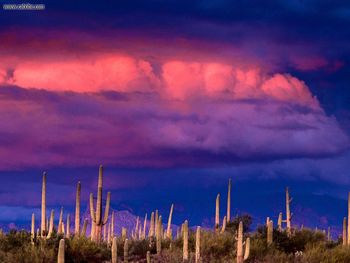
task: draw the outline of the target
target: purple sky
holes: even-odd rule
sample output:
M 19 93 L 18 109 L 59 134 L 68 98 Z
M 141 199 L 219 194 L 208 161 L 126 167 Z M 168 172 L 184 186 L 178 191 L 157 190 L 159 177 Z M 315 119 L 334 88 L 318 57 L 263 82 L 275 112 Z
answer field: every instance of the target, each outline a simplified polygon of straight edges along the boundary
M 294 186 L 294 192 L 312 200 L 312 196 L 321 195 L 325 198 L 345 199 L 350 176 L 349 158 L 350 74 L 349 20 L 350 6 L 339 1 L 267 1 L 261 6 L 257 0 L 245 3 L 228 1 L 138 1 L 132 4 L 126 1 L 87 4 L 82 1 L 62 1 L 58 4 L 48 0 L 45 11 L 0 11 L 0 174 L 2 181 L 0 188 L 0 220 L 7 222 L 25 221 L 33 209 L 38 209 L 40 202 L 40 180 L 42 171 L 48 171 L 49 205 L 55 207 L 63 205 L 72 210 L 76 182 L 81 179 L 86 202 L 89 191 L 94 191 L 98 164 L 104 164 L 106 168 L 105 188 L 112 190 L 114 209 L 127 209 L 139 215 L 157 207 L 166 211 L 173 201 L 180 219 L 187 216 L 195 223 L 211 222 L 212 216 L 198 210 L 202 203 L 208 204 L 206 212 L 213 211 L 216 191 L 225 195 L 227 178 L 245 189 L 238 198 L 247 193 L 260 200 L 255 205 L 237 201 L 236 212 L 248 212 L 258 217 L 265 217 L 259 207 L 282 209 L 280 201 L 273 204 L 262 203 L 266 196 L 282 197 L 286 183 Z M 323 211 L 317 202 L 306 204 L 298 200 L 319 215 L 341 222 L 344 211 Z M 275 185 L 266 192 L 260 185 Z

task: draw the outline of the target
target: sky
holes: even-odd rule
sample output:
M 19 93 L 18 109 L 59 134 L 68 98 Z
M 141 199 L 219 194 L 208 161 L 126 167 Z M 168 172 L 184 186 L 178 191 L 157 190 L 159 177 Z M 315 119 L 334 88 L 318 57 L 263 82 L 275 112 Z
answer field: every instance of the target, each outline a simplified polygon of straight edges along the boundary
M 284 189 L 287 185 L 294 194 L 295 222 L 315 226 L 340 225 L 346 213 L 346 194 L 350 185 L 350 102 L 350 45 L 350 5 L 340 1 L 254 1 L 92 1 L 31 1 L 44 4 L 46 8 L 40 11 L 0 11 L 0 169 L 0 208 L 0 221 L 13 224 L 29 223 L 31 211 L 40 211 L 41 172 L 48 171 L 48 205 L 56 209 L 62 205 L 70 212 L 74 209 L 75 186 L 78 180 L 82 181 L 83 201 L 87 203 L 89 192 L 95 192 L 98 164 L 105 166 L 105 189 L 112 191 L 112 207 L 116 210 L 127 210 L 138 216 L 157 208 L 166 215 L 171 203 L 175 203 L 174 219 L 176 224 L 188 218 L 192 224 L 213 225 L 215 198 L 219 191 L 222 195 L 222 217 L 224 213 L 227 180 L 233 179 L 233 210 L 235 214 L 250 213 L 258 225 L 266 216 L 275 217 L 284 209 Z M 18 3 L 10 0 L 5 3 Z

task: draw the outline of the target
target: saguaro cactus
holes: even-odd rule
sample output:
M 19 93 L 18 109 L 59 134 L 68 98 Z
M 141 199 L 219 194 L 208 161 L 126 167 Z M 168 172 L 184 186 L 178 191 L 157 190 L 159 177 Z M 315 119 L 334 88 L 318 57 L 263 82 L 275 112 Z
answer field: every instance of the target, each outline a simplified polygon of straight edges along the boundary
M 272 244 L 273 240 L 273 222 L 274 221 L 270 220 L 267 225 L 267 243 L 268 245 Z
M 242 263 L 249 257 L 250 245 L 250 240 L 251 239 L 247 238 L 245 243 L 246 244 L 245 248 L 245 252 L 243 256 L 243 225 L 242 221 L 240 221 L 238 231 L 237 238 L 237 256 L 236 254 L 237 259 L 237 263 Z
M 76 199 L 75 216 L 75 235 L 79 236 L 80 232 L 80 208 L 81 190 L 81 185 L 80 180 L 77 185 L 76 195 Z
M 142 233 L 142 239 L 145 239 L 146 238 L 146 234 L 147 220 L 147 212 L 145 215 L 143 228 Z
M 83 224 L 83 228 L 82 231 L 80 235 L 84 237 L 86 237 L 87 226 L 88 224 L 88 219 L 85 219 Z
M 151 263 L 150 251 L 147 251 L 146 257 L 146 261 L 147 263 Z
M 227 202 L 227 213 L 226 218 L 227 222 L 230 222 L 231 210 L 231 178 L 230 178 L 228 183 L 228 187 Z
M 67 215 L 66 228 L 66 238 L 70 238 L 70 214 Z
M 32 213 L 31 222 L 31 243 L 34 244 L 35 232 L 35 215 L 36 214 Z
M 47 238 L 50 238 L 52 234 L 54 225 L 54 210 L 51 210 L 49 225 L 48 234 L 47 233 Z
M 46 233 L 46 197 L 46 177 L 47 173 L 45 172 L 43 173 L 42 182 L 42 192 L 41 209 L 41 236 L 43 237 Z
M 125 239 L 124 244 L 124 263 L 127 263 L 128 261 L 128 239 Z
M 282 231 L 282 212 L 280 212 L 278 218 L 278 222 L 277 223 L 279 232 L 280 231 Z
M 286 191 L 286 220 L 285 220 L 287 227 L 287 233 L 290 237 L 291 233 L 291 221 L 292 215 L 290 211 L 290 203 L 292 202 L 292 198 L 290 198 L 289 194 L 289 190 L 287 186 Z
M 217 231 L 219 229 L 220 221 L 219 208 L 220 210 L 219 206 L 220 208 L 220 194 L 218 194 L 216 198 L 216 203 L 215 218 L 215 230 Z
M 221 233 L 224 233 L 226 228 L 227 221 L 226 216 L 224 216 L 221 230 Z
M 113 210 L 112 212 L 111 221 L 110 228 L 110 232 L 111 238 L 114 238 L 115 226 L 115 214 Z
M 154 217 L 154 212 L 152 212 L 151 215 L 150 222 L 149 237 L 153 237 L 155 233 Z
M 342 242 L 343 246 L 346 246 L 347 244 L 347 228 L 346 230 L 347 224 L 347 219 L 345 216 L 343 219 L 343 225 L 342 238 Z
M 59 219 L 58 229 L 57 233 L 60 234 L 64 233 L 63 232 L 63 207 L 61 207 Z
M 113 237 L 112 245 L 111 249 L 112 261 L 111 263 L 117 263 L 117 237 Z
M 61 239 L 59 243 L 58 255 L 57 260 L 58 263 L 64 263 L 65 261 L 65 240 L 63 239 Z
M 156 234 L 157 232 L 156 239 L 156 249 L 158 256 L 161 252 L 161 241 L 162 233 L 161 229 L 162 223 L 162 216 L 160 216 L 157 222 L 157 229 Z
M 171 234 L 171 224 L 173 211 L 174 205 L 172 204 L 170 209 L 169 216 L 168 220 L 167 229 L 166 235 L 168 239 L 172 239 Z
M 188 251 L 188 222 L 186 219 L 183 225 L 183 261 L 186 262 L 188 261 L 189 254 Z
M 123 240 L 127 238 L 127 229 L 124 227 L 122 227 L 122 232 L 121 230 L 122 234 L 121 232 L 122 238 Z
M 99 168 L 98 187 L 97 194 L 96 209 L 94 209 L 93 199 L 93 195 L 91 192 L 90 197 L 90 209 L 91 219 L 94 224 L 94 236 L 91 238 L 98 243 L 101 243 L 102 233 L 102 226 L 106 224 L 108 220 L 109 209 L 110 203 L 110 192 L 107 193 L 107 197 L 105 209 L 104 217 L 102 217 L 102 197 L 103 175 L 103 167 L 101 164 Z
M 198 263 L 200 262 L 200 229 L 201 229 L 199 225 L 196 230 L 196 235 L 195 256 L 195 262 Z

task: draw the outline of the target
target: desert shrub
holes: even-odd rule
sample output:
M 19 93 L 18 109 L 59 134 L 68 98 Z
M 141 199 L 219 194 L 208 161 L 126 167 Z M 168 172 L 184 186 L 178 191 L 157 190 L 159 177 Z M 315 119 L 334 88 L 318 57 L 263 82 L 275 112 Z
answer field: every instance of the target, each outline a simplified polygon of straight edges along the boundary
M 250 215 L 246 214 L 243 215 L 237 216 L 233 218 L 230 222 L 228 222 L 226 227 L 226 231 L 231 233 L 234 234 L 237 232 L 240 220 L 243 224 L 243 232 L 245 233 L 249 231 L 252 223 L 252 218 Z

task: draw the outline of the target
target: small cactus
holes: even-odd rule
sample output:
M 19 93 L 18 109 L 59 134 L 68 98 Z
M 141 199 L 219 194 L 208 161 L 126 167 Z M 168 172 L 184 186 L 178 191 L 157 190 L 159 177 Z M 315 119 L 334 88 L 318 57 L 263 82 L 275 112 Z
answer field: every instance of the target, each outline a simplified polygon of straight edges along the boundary
M 154 228 L 155 228 L 154 221 L 154 212 L 152 212 L 151 215 L 150 222 L 150 226 L 149 230 L 148 237 L 153 237 L 155 233 Z
M 289 194 L 289 190 L 287 186 L 286 191 L 286 220 L 285 220 L 287 227 L 287 233 L 289 237 L 291 234 L 291 221 L 292 215 L 290 211 L 290 203 L 292 202 L 292 198 L 290 198 Z
M 199 263 L 200 261 L 200 231 L 201 229 L 199 225 L 196 230 L 196 235 L 195 252 L 195 263 Z
M 81 231 L 81 236 L 86 237 L 87 226 L 88 224 L 88 219 L 85 219 L 83 224 L 82 233 Z
M 67 215 L 66 228 L 66 238 L 70 238 L 70 214 Z
M 274 221 L 270 220 L 267 225 L 267 243 L 268 245 L 272 244 L 273 240 L 273 222 Z
M 183 225 L 183 261 L 186 262 L 187 262 L 189 257 L 188 246 L 188 222 L 186 219 Z
M 124 227 L 122 227 L 122 238 L 124 241 L 127 237 L 127 229 Z
M 58 229 L 57 233 L 60 234 L 64 233 L 63 232 L 63 207 L 61 207 L 60 214 L 59 218 Z
M 50 238 L 53 232 L 54 224 L 54 210 L 51 210 L 49 225 L 48 234 L 47 233 L 47 238 Z
M 220 205 L 220 194 L 218 194 L 216 198 L 216 203 L 215 218 L 215 230 L 218 231 L 220 223 L 220 217 L 219 213 Z
M 151 263 L 151 260 L 150 251 L 147 251 L 146 257 L 146 261 L 147 263 Z
M 147 220 L 147 212 L 145 215 L 143 228 L 142 233 L 142 239 L 145 239 L 146 238 L 146 234 Z
M 278 222 L 277 223 L 278 227 L 278 231 L 280 231 L 281 233 L 282 229 L 282 212 L 280 212 L 278 218 Z
M 226 228 L 227 221 L 226 216 L 224 216 L 221 230 L 221 233 L 224 233 Z
M 59 243 L 58 253 L 57 262 L 58 263 L 64 263 L 65 261 L 65 240 L 63 239 L 61 239 Z

